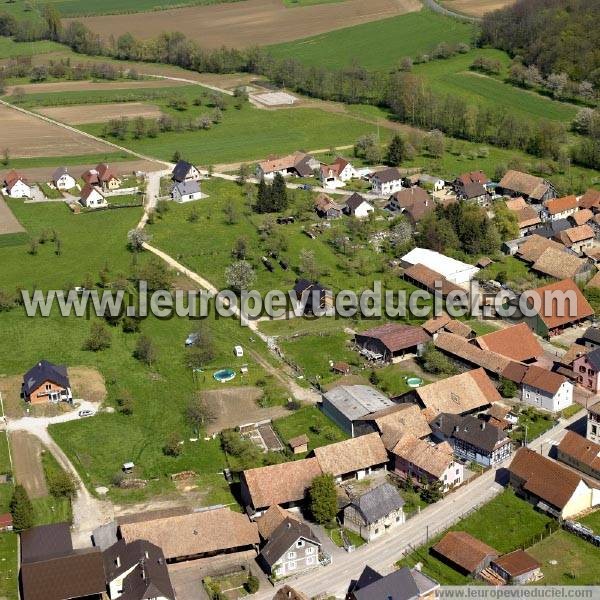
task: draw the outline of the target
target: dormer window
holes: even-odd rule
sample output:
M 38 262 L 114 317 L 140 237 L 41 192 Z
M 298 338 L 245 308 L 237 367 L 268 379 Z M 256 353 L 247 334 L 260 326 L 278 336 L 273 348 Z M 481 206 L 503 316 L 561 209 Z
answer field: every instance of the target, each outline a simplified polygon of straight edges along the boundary
M 118 555 L 115 560 L 115 564 L 117 568 L 120 568 L 121 564 L 120 558 Z
M 298 540 L 296 544 L 297 548 L 300 548 L 304 547 L 305 544 L 304 540 Z

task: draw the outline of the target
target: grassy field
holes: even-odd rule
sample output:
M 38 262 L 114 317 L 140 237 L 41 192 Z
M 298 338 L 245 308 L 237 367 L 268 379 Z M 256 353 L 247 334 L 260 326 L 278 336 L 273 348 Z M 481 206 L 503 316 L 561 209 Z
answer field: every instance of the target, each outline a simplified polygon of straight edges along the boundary
M 528 442 L 533 440 L 540 436 L 553 427 L 555 423 L 550 415 L 541 411 L 537 411 L 531 407 L 526 407 L 519 415 L 519 420 L 517 429 L 510 434 L 511 438 L 516 441 L 520 441 L 524 440 L 526 435 Z
M 4 37 L 0 37 L 0 59 L 11 58 L 19 56 L 31 56 L 49 53 L 62 50 L 65 47 L 55 42 L 47 41 L 25 42 L 16 42 L 10 38 Z M 4 5 L 0 3 L 0 14 L 4 9 Z
M 6 474 L 11 473 L 12 469 L 11 468 L 8 442 L 6 433 L 2 431 L 0 434 L 0 474 Z
M 0 598 L 6 598 L 6 600 L 16 600 L 19 598 L 18 591 L 18 537 L 16 533 L 0 533 L 0 563 L 3 567 L 0 571 Z
M 508 489 L 448 530 L 453 531 L 465 531 L 496 549 L 502 554 L 530 544 L 531 540 L 543 533 L 552 519 L 538 512 L 527 502 L 516 497 L 512 490 Z M 428 550 L 440 540 L 443 534 L 432 539 L 428 544 L 417 549 L 397 563 L 401 566 L 413 566 L 419 562 L 423 563 L 423 571 L 433 577 L 443 585 L 464 585 L 470 580 L 431 555 Z
M 101 162 L 121 162 L 125 161 L 138 160 L 136 157 L 126 152 L 116 152 L 112 153 L 79 155 L 56 157 L 10 158 L 7 165 L 1 169 L 21 169 L 43 167 L 54 167 L 58 164 L 65 166 L 87 164 L 94 165 Z
M 311 37 L 268 47 L 275 58 L 294 58 L 304 63 L 321 67 L 342 68 L 355 63 L 367 69 L 386 70 L 396 67 L 401 58 L 427 54 L 442 41 L 452 44 L 463 42 L 471 43 L 474 33 L 473 26 L 451 18 L 424 9 L 417 12 L 342 29 Z
M 576 520 L 581 523 L 593 529 L 596 535 L 600 535 L 600 510 L 596 510 L 590 513 L 584 517 Z

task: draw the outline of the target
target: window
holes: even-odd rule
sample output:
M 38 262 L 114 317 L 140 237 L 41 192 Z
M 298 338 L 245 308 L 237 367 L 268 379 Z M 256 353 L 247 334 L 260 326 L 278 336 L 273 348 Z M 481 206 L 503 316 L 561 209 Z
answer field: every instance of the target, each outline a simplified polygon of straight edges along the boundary
M 314 557 L 310 556 L 308 558 L 307 556 L 306 563 L 308 565 L 313 565 L 314 563 Z
M 374 532 L 376 535 L 379 533 L 379 529 L 377 527 Z
M 307 547 L 306 550 L 306 554 L 313 554 L 314 552 L 314 547 Z
M 456 469 L 456 475 L 459 475 L 460 470 L 458 469 Z
M 396 522 L 400 522 L 401 518 L 400 516 L 396 516 Z
M 50 383 L 46 383 L 45 386 L 45 388 L 47 391 L 52 389 L 50 388 L 52 387 Z
M 592 425 L 591 427 L 591 431 L 593 435 L 596 435 L 598 430 L 597 431 L 597 427 L 596 425 Z
M 295 559 L 296 557 L 296 553 L 294 552 L 289 552 L 288 555 L 288 559 Z
M 287 567 L 288 571 L 293 570 L 295 570 L 297 565 L 296 566 L 296 561 L 291 561 L 289 562 Z
M 579 367 L 579 371 L 582 373 L 585 373 L 586 371 L 586 367 L 583 365 Z
M 303 548 L 305 544 L 306 543 L 302 540 L 298 540 L 296 544 L 296 547 L 299 548 Z

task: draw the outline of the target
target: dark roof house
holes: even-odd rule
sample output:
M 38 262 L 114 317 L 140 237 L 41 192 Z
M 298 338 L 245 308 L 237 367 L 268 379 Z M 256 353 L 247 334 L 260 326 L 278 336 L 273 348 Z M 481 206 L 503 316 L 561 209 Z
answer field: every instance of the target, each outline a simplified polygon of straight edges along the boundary
M 22 390 L 25 397 L 29 396 L 44 383 L 51 382 L 65 389 L 70 387 L 69 379 L 67 373 L 67 368 L 63 365 L 55 365 L 45 360 L 42 360 L 29 370 L 24 376 Z
M 405 503 L 395 487 L 388 483 L 383 483 L 352 500 L 349 505 L 354 507 L 363 519 L 365 524 L 371 524 L 379 521 L 391 513 L 402 508 Z
M 358 580 L 352 582 L 348 594 L 349 600 L 416 600 L 420 598 L 432 598 L 435 590 L 439 588 L 439 583 L 416 569 L 411 569 L 404 567 L 384 576 L 366 565 Z

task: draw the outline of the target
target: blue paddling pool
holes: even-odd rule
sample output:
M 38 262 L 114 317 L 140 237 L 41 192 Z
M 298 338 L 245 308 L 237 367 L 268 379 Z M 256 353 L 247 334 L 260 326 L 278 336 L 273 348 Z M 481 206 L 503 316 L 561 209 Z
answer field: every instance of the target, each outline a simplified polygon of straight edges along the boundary
M 406 380 L 407 385 L 412 388 L 416 388 L 423 384 L 423 380 L 421 378 L 417 377 L 411 377 Z
M 222 383 L 230 381 L 235 378 L 236 372 L 232 369 L 229 368 L 225 369 L 221 369 L 217 371 L 213 374 L 214 379 Z

